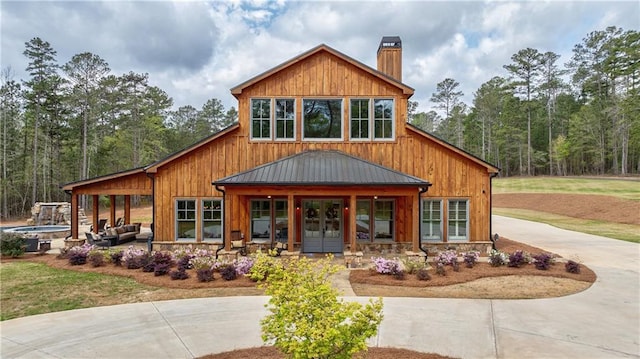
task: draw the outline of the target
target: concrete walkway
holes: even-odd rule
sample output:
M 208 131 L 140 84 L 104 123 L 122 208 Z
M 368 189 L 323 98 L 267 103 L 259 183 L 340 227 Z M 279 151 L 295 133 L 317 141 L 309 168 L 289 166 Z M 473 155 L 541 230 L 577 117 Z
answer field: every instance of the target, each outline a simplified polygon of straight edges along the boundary
M 502 217 L 494 217 L 493 229 L 500 235 L 546 249 L 568 258 L 577 257 L 598 274 L 598 280 L 589 290 L 568 297 L 533 300 L 483 300 L 408 298 L 384 298 L 384 319 L 377 337 L 371 339 L 370 345 L 400 347 L 464 358 L 640 358 L 640 247 L 636 244 L 558 229 L 551 226 Z M 0 322 L 1 345 L 0 354 L 1 358 L 191 358 L 207 354 L 261 345 L 259 319 L 267 313 L 264 307 L 267 297 L 225 297 L 131 304 L 52 313 Z M 367 298 L 345 297 L 365 303 Z

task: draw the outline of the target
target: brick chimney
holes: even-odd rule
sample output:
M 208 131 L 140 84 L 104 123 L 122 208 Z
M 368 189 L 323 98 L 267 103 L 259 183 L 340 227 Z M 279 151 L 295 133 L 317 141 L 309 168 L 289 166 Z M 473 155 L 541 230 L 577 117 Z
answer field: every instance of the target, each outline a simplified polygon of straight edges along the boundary
M 384 36 L 381 41 L 377 53 L 377 70 L 384 73 L 389 76 L 400 82 L 402 81 L 402 43 L 399 36 Z

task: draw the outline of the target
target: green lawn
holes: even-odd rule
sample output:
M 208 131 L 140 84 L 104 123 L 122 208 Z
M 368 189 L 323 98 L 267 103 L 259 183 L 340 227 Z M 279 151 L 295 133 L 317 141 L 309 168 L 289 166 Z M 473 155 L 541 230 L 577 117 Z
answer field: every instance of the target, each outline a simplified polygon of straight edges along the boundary
M 582 194 L 607 195 L 627 199 L 640 201 L 640 178 L 630 179 L 600 178 L 551 177 L 518 177 L 516 178 L 497 178 L 493 180 L 493 193 L 559 193 Z
M 519 177 L 517 178 L 497 178 L 493 180 L 493 193 L 499 194 L 504 193 L 558 193 L 592 195 L 606 195 L 628 200 L 640 201 L 640 178 L 628 179 L 602 178 L 546 177 Z M 638 243 L 640 243 L 640 226 L 576 218 L 524 209 L 500 208 L 493 208 L 493 214 L 501 215 L 549 224 L 560 228 Z
M 158 288 L 142 285 L 132 279 L 116 276 L 111 276 L 95 273 L 81 272 L 51 268 L 44 264 L 24 261 L 1 263 L 0 268 L 0 281 L 2 282 L 0 320 L 5 320 L 21 317 L 52 312 L 92 307 L 102 305 L 117 304 L 142 294 L 159 290 Z

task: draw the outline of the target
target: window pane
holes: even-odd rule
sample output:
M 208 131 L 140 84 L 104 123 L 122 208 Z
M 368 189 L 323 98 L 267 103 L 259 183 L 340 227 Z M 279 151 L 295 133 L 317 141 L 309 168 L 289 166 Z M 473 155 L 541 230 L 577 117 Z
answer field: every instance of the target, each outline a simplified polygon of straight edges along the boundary
M 375 240 L 393 240 L 394 236 L 394 201 L 374 201 L 375 221 L 374 226 L 375 236 Z
M 196 204 L 195 200 L 176 200 L 176 238 L 179 240 L 194 240 L 196 237 L 195 227 L 196 229 Z
M 393 138 L 393 125 L 394 121 L 393 114 L 393 100 L 387 99 L 380 99 L 374 101 L 374 134 L 375 138 Z
M 441 200 L 424 200 L 423 202 L 421 232 L 422 240 L 431 241 L 442 241 L 441 214 Z
M 467 241 L 468 239 L 467 231 L 468 225 L 468 204 L 466 200 L 450 200 L 448 203 L 448 212 L 449 216 L 448 221 L 448 239 L 454 241 Z
M 292 99 L 277 99 L 276 102 L 275 113 L 276 111 L 276 138 L 285 139 L 294 139 L 295 112 L 294 105 L 295 101 Z
M 270 138 L 270 133 L 271 125 L 270 127 L 271 115 L 271 103 L 269 99 L 251 99 L 251 119 L 252 131 L 251 129 L 252 138 Z
M 370 200 L 357 200 L 356 217 L 356 235 L 358 241 L 369 242 L 372 240 L 370 224 L 371 208 L 371 204 Z
M 334 138 L 339 139 L 342 135 L 342 100 L 309 100 L 305 99 L 303 102 L 304 113 L 303 118 L 304 123 L 303 128 L 303 136 L 306 138 L 311 138 L 330 139 Z
M 222 200 L 203 200 L 202 203 L 203 221 L 202 236 L 204 241 L 221 241 L 223 232 L 222 219 Z
M 268 200 L 251 200 L 251 239 L 264 240 L 271 238 L 271 224 L 272 220 L 271 213 L 271 202 Z
M 351 118 L 350 125 L 351 138 L 357 139 L 365 138 L 363 139 L 369 138 L 369 99 L 355 99 L 350 102 L 351 109 L 350 114 Z

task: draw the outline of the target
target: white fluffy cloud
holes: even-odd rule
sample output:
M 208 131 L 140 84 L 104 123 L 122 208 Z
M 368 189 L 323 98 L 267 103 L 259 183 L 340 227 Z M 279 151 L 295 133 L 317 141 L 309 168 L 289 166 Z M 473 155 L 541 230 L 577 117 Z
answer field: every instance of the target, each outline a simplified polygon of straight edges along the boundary
M 481 84 L 494 76 L 505 75 L 503 67 L 518 50 L 528 47 L 562 54 L 561 62 L 568 61 L 573 47 L 590 32 L 611 26 L 639 30 L 640 4 L 636 1 L 464 1 L 400 1 L 396 2 L 358 1 L 293 2 L 257 0 L 251 1 L 236 0 L 227 2 L 153 1 L 14 2 L 0 1 L 2 68 L 11 67 L 19 79 L 24 79 L 27 60 L 22 54 L 25 43 L 35 36 L 49 42 L 58 53 L 58 63 L 63 64 L 76 54 L 87 51 L 93 52 L 107 61 L 116 75 L 131 71 L 149 73 L 151 83 L 160 87 L 173 97 L 176 106 L 189 105 L 200 107 L 209 98 L 219 98 L 228 108 L 237 104 L 229 92 L 230 88 L 319 44 L 324 43 L 374 68 L 377 47 L 382 36 L 397 35 L 402 38 L 404 56 L 403 81 L 417 90 L 413 99 L 419 102 L 421 111 L 431 108 L 429 100 L 438 82 L 449 76 L 459 82 L 467 103 L 471 103 L 473 93 Z

